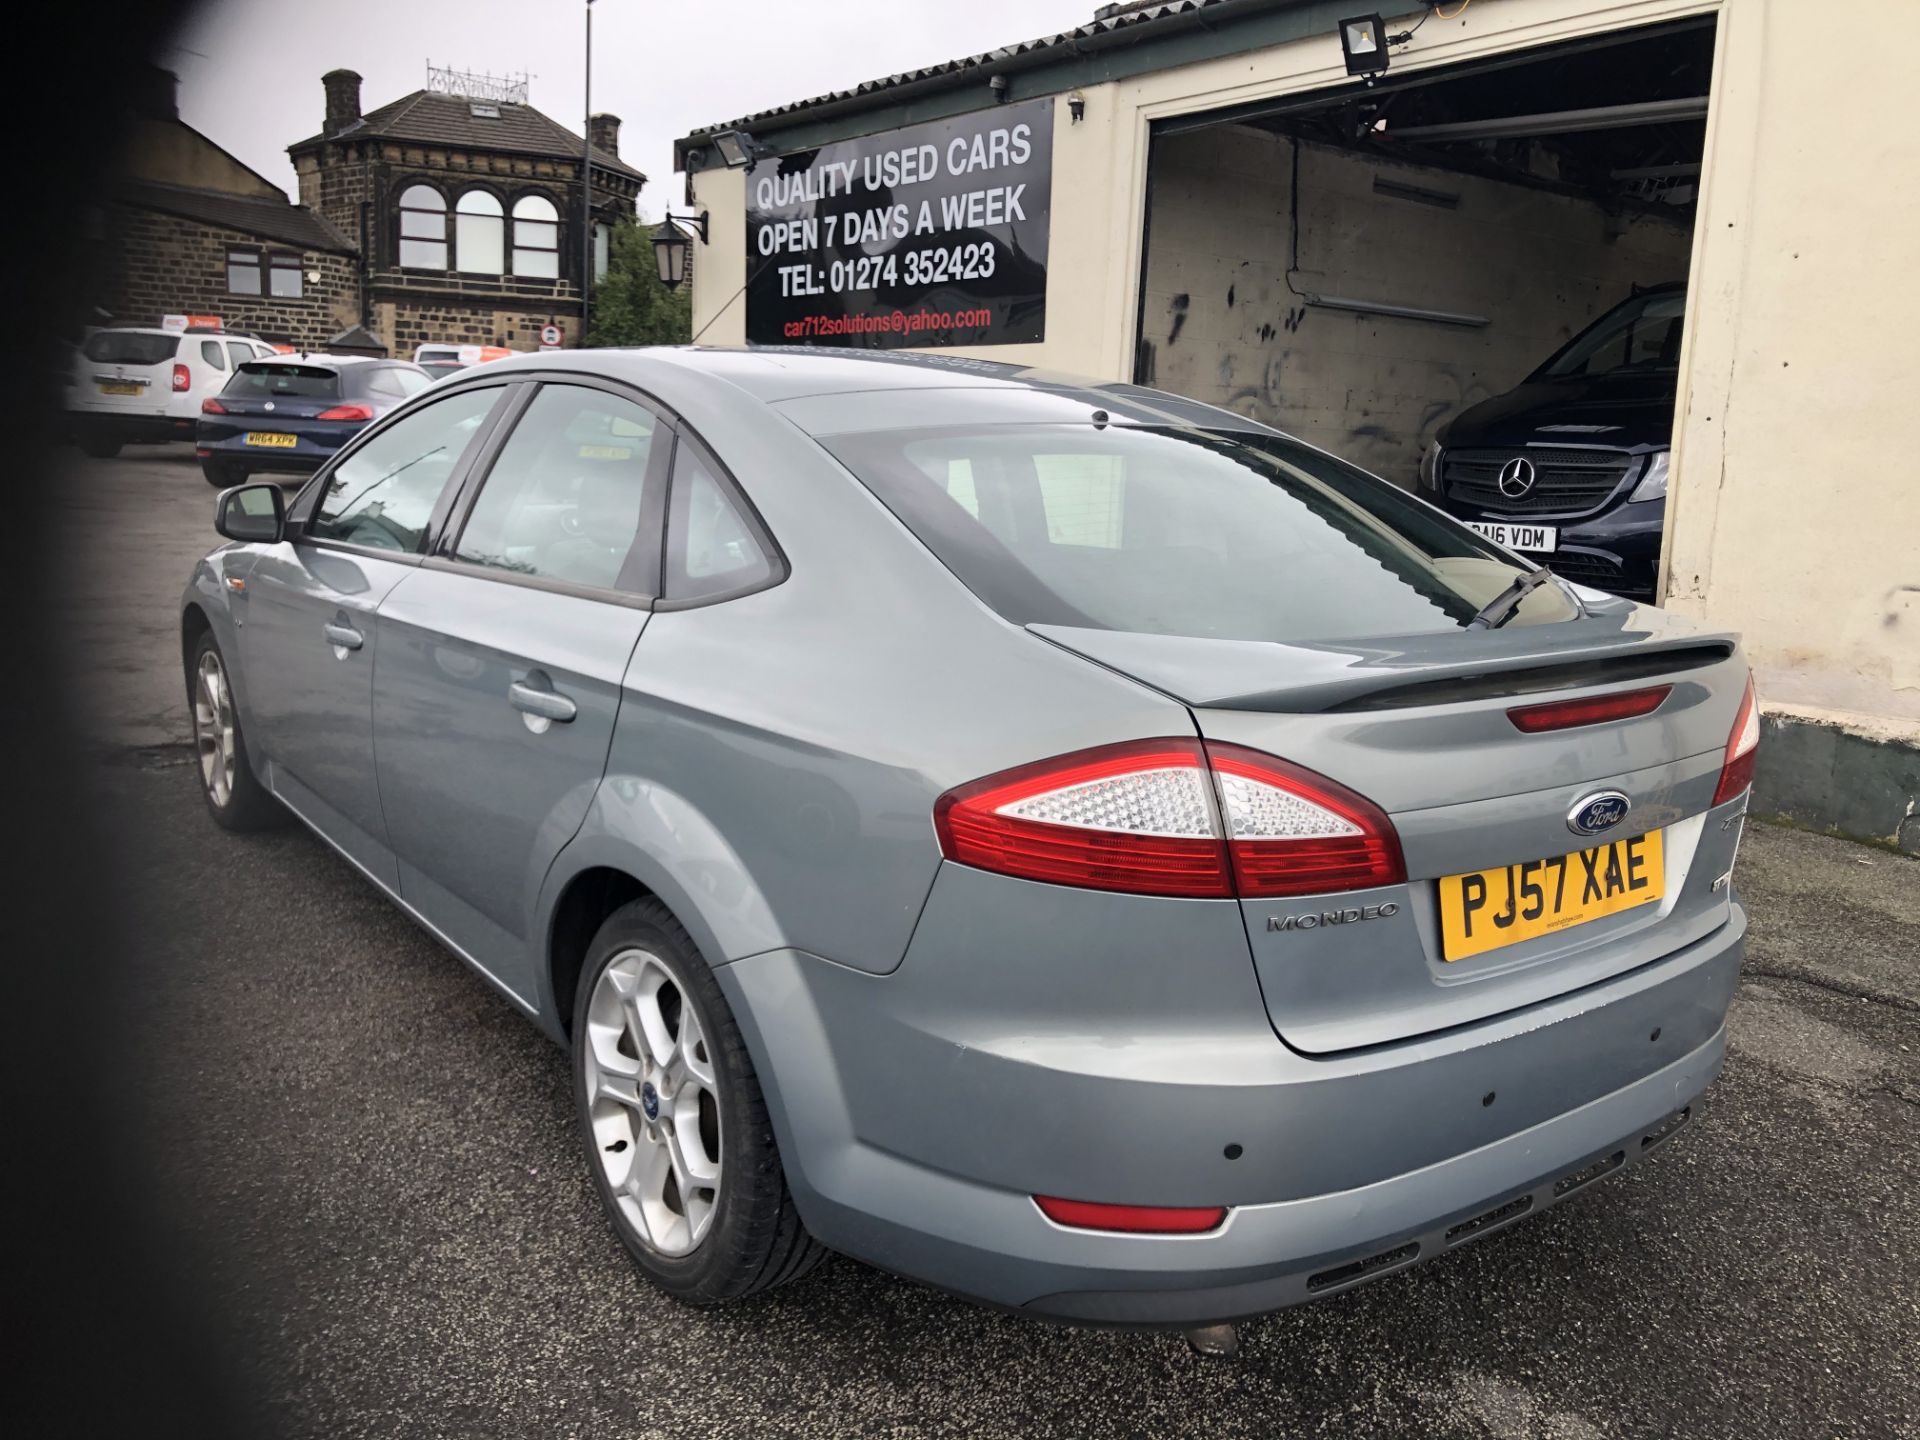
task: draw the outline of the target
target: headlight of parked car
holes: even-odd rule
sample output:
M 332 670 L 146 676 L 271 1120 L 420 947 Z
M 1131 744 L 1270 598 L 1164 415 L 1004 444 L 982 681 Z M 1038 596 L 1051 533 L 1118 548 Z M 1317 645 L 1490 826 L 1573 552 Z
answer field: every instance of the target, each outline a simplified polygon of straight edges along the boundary
M 1441 446 L 1437 440 L 1429 443 L 1423 451 L 1419 463 L 1419 480 L 1421 487 L 1430 490 L 1437 490 L 1440 471 Z
M 1669 463 L 1670 452 L 1662 450 L 1650 455 L 1643 476 L 1631 494 L 1630 500 L 1635 502 L 1665 499 L 1668 489 Z

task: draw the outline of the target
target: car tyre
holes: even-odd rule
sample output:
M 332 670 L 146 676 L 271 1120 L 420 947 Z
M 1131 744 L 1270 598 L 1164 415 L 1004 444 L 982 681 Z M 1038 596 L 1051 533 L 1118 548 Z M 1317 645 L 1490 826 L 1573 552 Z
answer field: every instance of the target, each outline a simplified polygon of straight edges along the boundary
M 595 1187 L 618 1235 L 639 1270 L 668 1294 L 694 1306 L 707 1306 L 743 1298 L 801 1277 L 828 1254 L 803 1226 L 787 1185 L 763 1094 L 738 1026 L 708 965 L 678 921 L 657 901 L 646 898 L 620 907 L 600 926 L 582 966 L 572 1029 L 576 1109 Z
M 245 482 L 248 472 L 242 467 L 231 463 L 209 459 L 202 462 L 203 475 L 209 484 L 220 489 L 230 488 Z
M 254 776 L 223 656 L 210 630 L 198 637 L 189 667 L 189 704 L 202 793 L 213 820 L 227 830 L 245 832 L 274 828 L 287 822 L 288 812 Z
M 122 441 L 102 431 L 90 429 L 81 429 L 76 438 L 76 442 L 83 453 L 91 458 L 110 459 L 118 455 L 122 448 Z

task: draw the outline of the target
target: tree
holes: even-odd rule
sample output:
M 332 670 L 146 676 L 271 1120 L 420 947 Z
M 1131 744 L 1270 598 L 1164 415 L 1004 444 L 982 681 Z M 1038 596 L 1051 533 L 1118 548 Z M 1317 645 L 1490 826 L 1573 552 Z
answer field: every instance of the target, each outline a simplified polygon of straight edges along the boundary
M 619 347 L 687 343 L 691 336 L 691 306 L 690 285 L 671 292 L 660 282 L 651 236 L 652 228 L 646 221 L 623 217 L 611 230 L 607 273 L 594 286 L 588 345 L 596 347 Z

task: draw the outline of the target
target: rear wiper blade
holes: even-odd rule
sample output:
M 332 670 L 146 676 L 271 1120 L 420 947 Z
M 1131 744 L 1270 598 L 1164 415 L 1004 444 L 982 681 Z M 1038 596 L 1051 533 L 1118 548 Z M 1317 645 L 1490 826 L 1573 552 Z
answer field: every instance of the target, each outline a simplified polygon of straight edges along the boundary
M 1469 630 L 1498 628 L 1516 612 L 1522 600 L 1536 588 L 1557 579 L 1548 567 L 1542 566 L 1519 577 L 1472 617 L 1464 628 Z

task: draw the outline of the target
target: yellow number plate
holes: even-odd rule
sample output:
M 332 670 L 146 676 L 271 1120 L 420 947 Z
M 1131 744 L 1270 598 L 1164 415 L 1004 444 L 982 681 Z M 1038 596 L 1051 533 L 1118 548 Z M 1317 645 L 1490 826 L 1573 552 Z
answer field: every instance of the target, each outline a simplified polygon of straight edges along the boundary
M 141 386 L 130 383 L 99 383 L 97 387 L 100 393 L 109 395 L 136 396 L 141 393 Z
M 250 445 L 277 448 L 294 448 L 297 443 L 297 437 L 291 434 L 274 432 L 247 432 L 246 443 Z
M 1663 833 L 1657 831 L 1556 857 L 1479 872 L 1445 877 L 1439 882 L 1444 960 L 1451 962 L 1558 931 L 1661 899 L 1664 893 Z

